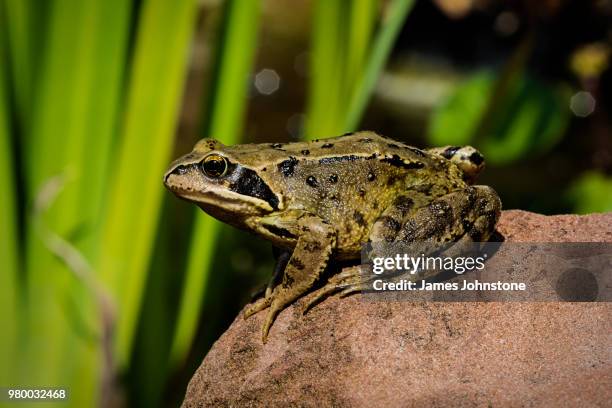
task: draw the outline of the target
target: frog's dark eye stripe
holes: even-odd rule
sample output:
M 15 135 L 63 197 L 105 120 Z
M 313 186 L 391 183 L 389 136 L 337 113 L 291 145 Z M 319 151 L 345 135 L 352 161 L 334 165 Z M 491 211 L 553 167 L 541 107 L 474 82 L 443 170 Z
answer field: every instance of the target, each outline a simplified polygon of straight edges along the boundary
M 240 194 L 257 198 L 266 201 L 274 211 L 278 209 L 279 200 L 266 183 L 258 176 L 256 172 L 250 169 L 239 166 L 236 166 L 236 170 L 233 170 L 231 178 L 235 180 L 229 186 L 230 190 Z
M 201 163 L 201 168 L 204 173 L 209 177 L 214 178 L 218 178 L 224 176 L 227 172 L 228 168 L 228 164 L 227 159 L 222 156 L 215 154 L 211 154 L 203 159 Z

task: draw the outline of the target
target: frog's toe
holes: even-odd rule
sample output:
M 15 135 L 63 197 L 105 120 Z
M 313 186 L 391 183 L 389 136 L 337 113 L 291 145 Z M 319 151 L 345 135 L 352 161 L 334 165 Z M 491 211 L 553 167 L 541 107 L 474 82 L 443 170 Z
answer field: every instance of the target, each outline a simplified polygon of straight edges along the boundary
M 283 309 L 284 305 L 280 302 L 273 301 L 271 304 L 265 320 L 262 326 L 262 341 L 264 344 L 267 342 L 267 338 L 272 325 L 278 315 Z
M 305 304 L 302 309 L 302 314 L 305 314 L 312 308 L 327 297 L 338 291 L 344 287 L 342 285 L 334 284 L 328 284 L 314 292 L 310 299 Z
M 305 314 L 313 307 L 327 297 L 332 295 L 337 292 L 342 291 L 348 288 L 356 286 L 362 287 L 361 266 L 356 266 L 352 267 L 346 268 L 339 273 L 331 277 L 327 283 L 322 287 L 314 292 L 311 297 L 302 309 L 302 313 Z
M 271 305 L 272 300 L 271 297 L 265 297 L 259 299 L 254 303 L 250 305 L 245 309 L 243 314 L 245 319 L 258 312 L 267 308 Z
M 361 269 L 362 265 L 353 266 L 344 268 L 338 274 L 334 275 L 329 279 L 329 283 L 338 284 L 344 284 L 355 281 L 355 280 L 360 279 L 362 274 Z
M 346 297 L 355 293 L 362 292 L 366 291 L 372 287 L 367 284 L 363 283 L 357 283 L 359 284 L 354 284 L 349 286 L 345 288 L 340 292 L 338 296 L 342 298 Z

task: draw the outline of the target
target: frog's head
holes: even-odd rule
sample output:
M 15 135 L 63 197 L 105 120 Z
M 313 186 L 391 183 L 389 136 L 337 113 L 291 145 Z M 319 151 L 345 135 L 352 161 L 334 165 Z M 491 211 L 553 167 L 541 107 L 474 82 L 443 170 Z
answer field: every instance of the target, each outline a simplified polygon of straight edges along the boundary
M 213 139 L 202 139 L 197 143 L 192 151 L 173 162 L 164 177 L 164 183 L 167 188 L 179 197 L 195 203 L 208 213 L 224 221 L 234 224 L 241 223 L 244 217 L 267 214 L 279 209 L 279 199 L 256 171 L 239 163 L 233 158 L 229 149 L 219 142 Z

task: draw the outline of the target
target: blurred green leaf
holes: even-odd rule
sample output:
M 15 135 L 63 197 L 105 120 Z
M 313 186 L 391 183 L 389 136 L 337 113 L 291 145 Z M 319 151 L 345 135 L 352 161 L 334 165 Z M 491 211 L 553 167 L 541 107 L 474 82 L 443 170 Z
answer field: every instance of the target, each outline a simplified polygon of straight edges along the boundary
M 355 85 L 349 101 L 344 123 L 344 131 L 356 131 L 382 71 L 383 70 L 391 52 L 396 39 L 399 34 L 403 24 L 415 3 L 414 0 L 392 0 L 386 5 L 386 9 L 382 17 L 381 23 L 375 38 L 372 43 L 366 60 L 363 74 Z
M 428 132 L 429 140 L 433 146 L 474 144 L 483 152 L 489 162 L 499 164 L 509 163 L 525 156 L 545 151 L 553 147 L 562 137 L 568 122 L 569 110 L 566 105 L 567 97 L 564 93 L 553 89 L 526 75 L 521 75 L 502 100 L 494 102 L 499 104 L 495 110 L 489 110 L 493 90 L 496 85 L 497 75 L 491 72 L 479 72 L 463 83 L 433 114 Z M 487 118 L 489 126 L 481 140 L 473 140 L 486 112 L 492 112 L 493 118 Z
M 164 189 L 161 178 L 169 162 L 185 78 L 190 40 L 193 34 L 196 12 L 196 2 L 192 0 L 179 0 L 170 2 L 163 0 L 146 0 L 142 6 L 128 89 L 124 123 L 121 129 L 121 137 L 114 165 L 102 230 L 98 268 L 103 280 L 116 296 L 119 318 L 116 334 L 115 352 L 119 367 L 125 367 L 128 361 L 140 311 L 142 293 L 147 275 Z
M 379 14 L 378 6 L 382 3 L 367 0 L 351 2 L 340 0 L 318 0 L 315 4 L 311 45 L 310 68 L 310 80 L 305 135 L 309 138 L 335 136 L 345 132 L 356 130 L 366 108 L 381 72 L 384 68 L 396 39 L 410 10 L 414 4 L 414 0 L 393 0 L 383 3 L 383 14 L 376 32 L 372 29 Z
M 570 188 L 567 195 L 569 199 L 573 204 L 575 213 L 582 214 L 587 214 L 597 212 L 608 212 L 612 211 L 612 177 L 606 176 L 597 172 L 588 172 L 581 175 Z
M 9 59 L 8 64 L 16 105 L 16 115 L 18 119 L 18 128 L 25 130 L 29 125 L 32 112 L 34 92 L 36 83 L 36 73 L 39 68 L 38 60 L 44 49 L 41 41 L 44 35 L 50 6 L 51 2 L 31 0 L 4 0 L 0 3 L 6 13 L 6 30 Z
M 34 216 L 32 206 L 28 206 L 26 262 L 28 290 L 28 352 L 22 356 L 22 365 L 27 368 L 24 377 L 32 384 L 68 383 L 72 385 L 71 402 L 74 406 L 90 405 L 95 401 L 99 375 L 99 349 L 92 347 L 91 340 L 83 338 L 76 318 L 87 322 L 89 330 L 99 331 L 100 323 L 91 294 L 82 281 L 50 250 L 38 227 L 43 224 L 55 234 L 71 242 L 80 230 L 79 238 L 72 243 L 85 259 L 92 259 L 95 246 L 96 227 L 101 223 L 100 213 L 106 185 L 110 154 L 117 126 L 130 18 L 131 4 L 120 0 L 77 2 L 70 0 L 55 0 L 49 4 L 45 24 L 44 44 L 38 44 L 43 54 L 30 53 L 29 36 L 23 38 L 23 60 L 16 61 L 38 71 L 30 107 L 22 112 L 31 116 L 28 126 L 21 127 L 25 132 L 21 140 L 28 202 L 44 203 L 45 211 Z M 46 187 L 61 179 L 61 192 L 54 198 L 45 196 Z M 40 11 L 32 4 L 28 11 L 31 17 Z M 25 78 L 17 78 L 26 82 L 32 79 L 30 74 Z M 24 100 L 29 101 L 26 91 Z
M 371 39 L 378 14 L 379 0 L 360 0 L 353 2 L 344 2 L 343 7 L 348 8 L 347 12 L 349 16 L 348 33 L 348 41 L 344 43 L 351 45 L 348 47 L 340 47 L 346 50 L 346 78 L 344 82 L 347 89 L 344 90 L 347 100 L 351 98 L 355 82 L 360 80 L 365 68 L 365 64 L 370 48 Z
M 254 56 L 257 45 L 257 32 L 260 13 L 260 0 L 230 0 L 225 2 L 213 70 L 213 76 L 209 79 L 212 85 L 208 98 L 208 110 L 204 118 L 203 136 L 213 137 L 227 145 L 239 143 L 244 120 L 244 114 L 247 102 L 248 78 L 252 68 Z M 196 208 L 195 223 L 189 254 L 186 276 L 184 283 L 177 323 L 170 356 L 171 364 L 175 365 L 183 361 L 194 337 L 209 276 L 220 223 Z
M 342 133 L 341 124 L 341 111 L 346 99 L 343 99 L 341 70 L 343 66 L 342 54 L 344 33 L 347 24 L 340 24 L 342 17 L 342 0 L 319 0 L 313 3 L 314 10 L 310 58 L 310 77 L 307 113 L 305 127 L 305 133 L 308 138 L 328 136 Z
M 17 326 L 22 320 L 18 301 L 20 297 L 19 276 L 19 235 L 17 231 L 17 223 L 16 194 L 14 178 L 15 174 L 14 170 L 12 141 L 9 121 L 8 94 L 6 89 L 5 54 L 5 39 L 0 33 L 0 198 L 0 260 L 0 326 L 2 330 L 0 337 L 0 365 L 4 367 L 15 367 L 18 358 L 15 352 L 18 348 L 19 344 L 17 336 L 18 331 Z M 11 370 L 2 369 L 0 373 L 0 384 L 12 384 L 14 380 Z M 0 9 L 0 27 L 6 22 L 4 13 Z

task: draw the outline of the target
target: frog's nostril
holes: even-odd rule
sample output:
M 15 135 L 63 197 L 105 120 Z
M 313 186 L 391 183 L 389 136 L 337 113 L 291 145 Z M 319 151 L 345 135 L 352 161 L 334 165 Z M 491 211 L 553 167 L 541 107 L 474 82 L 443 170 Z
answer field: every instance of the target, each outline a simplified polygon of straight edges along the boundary
M 169 180 L 170 176 L 178 176 L 186 174 L 188 171 L 188 167 L 184 165 L 179 165 L 174 168 L 165 175 L 164 179 L 164 183 L 167 184 L 168 180 Z
M 188 169 L 187 167 L 183 165 L 179 165 L 173 170 L 172 174 L 182 175 L 186 173 L 187 173 Z

